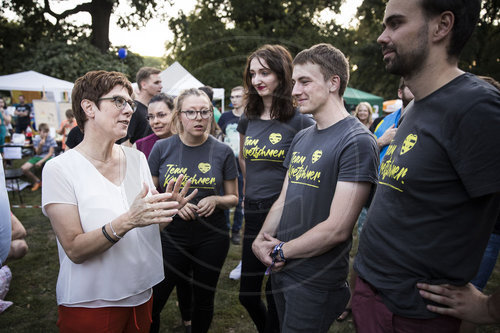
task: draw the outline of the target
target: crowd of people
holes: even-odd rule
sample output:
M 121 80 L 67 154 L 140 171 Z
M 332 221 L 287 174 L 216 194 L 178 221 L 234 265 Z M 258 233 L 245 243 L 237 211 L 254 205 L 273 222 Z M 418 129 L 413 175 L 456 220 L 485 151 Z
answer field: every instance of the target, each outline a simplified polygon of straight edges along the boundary
M 4 98 L 0 98 L 0 197 L 2 202 L 0 206 L 0 314 L 14 303 L 6 300 L 6 296 L 9 290 L 12 277 L 12 273 L 7 263 L 13 260 L 21 259 L 27 254 L 29 247 L 25 239 L 27 235 L 26 229 L 19 219 L 14 215 L 10 209 L 8 200 L 6 178 L 4 168 L 4 164 L 10 163 L 10 161 L 4 161 L 3 157 L 4 153 L 4 146 L 6 143 L 6 137 L 10 137 L 15 133 L 21 133 L 25 131 L 30 122 L 31 106 L 25 103 L 24 95 L 20 95 L 18 104 L 14 106 L 14 110 L 11 114 L 7 109 L 7 104 Z M 38 162 L 46 157 L 42 148 L 47 140 L 45 132 L 36 137 L 36 146 L 35 151 L 39 156 L 35 156 L 23 165 L 21 169 L 27 177 L 35 180 L 34 185 L 34 190 L 38 189 L 36 180 L 37 178 L 30 170 L 34 165 L 41 166 L 45 160 L 39 163 Z M 43 130 L 46 124 L 41 124 Z
M 43 123 L 33 141 L 38 155 L 22 165 L 35 186 L 41 182 L 29 169 L 43 165 L 42 207 L 57 237 L 60 267 L 57 283 L 58 325 L 60 332 L 159 332 L 161 312 L 175 286 L 185 332 L 210 332 L 217 285 L 231 242 L 238 245 L 243 228 L 241 260 L 238 270 L 239 300 L 260 332 L 328 332 L 335 320 L 345 320 L 351 311 L 357 332 L 469 332 L 478 324 L 500 322 L 500 290 L 489 297 L 481 292 L 496 262 L 499 248 L 498 231 L 500 212 L 500 155 L 493 153 L 500 138 L 500 95 L 497 82 L 459 70 L 458 57 L 477 24 L 481 1 L 388 0 L 383 23 L 385 28 L 378 39 L 386 69 L 400 80 L 398 95 L 403 101 L 402 109 L 374 120 L 371 104 L 362 101 L 350 116 L 342 98 L 349 81 L 349 62 L 341 50 L 329 44 L 316 44 L 293 57 L 283 45 L 264 45 L 248 55 L 241 84 L 230 91 L 233 109 L 216 119 L 210 87 L 192 87 L 174 97 L 161 93 L 159 70 L 145 66 L 137 73 L 138 93 L 134 96 L 131 83 L 121 72 L 92 71 L 76 80 L 72 94 L 72 107 L 58 132 L 65 135 L 66 152 L 52 159 L 54 145 Z M 14 241 L 14 222 L 11 230 L 0 224 L 1 244 L 12 243 L 16 257 L 26 254 L 27 244 Z M 358 223 L 359 246 L 352 271 L 349 262 L 353 229 Z M 10 252 L 1 248 L 1 264 Z M 0 212 L 5 215 L 6 208 L 2 199 Z M 235 209 L 232 227 L 229 210 Z

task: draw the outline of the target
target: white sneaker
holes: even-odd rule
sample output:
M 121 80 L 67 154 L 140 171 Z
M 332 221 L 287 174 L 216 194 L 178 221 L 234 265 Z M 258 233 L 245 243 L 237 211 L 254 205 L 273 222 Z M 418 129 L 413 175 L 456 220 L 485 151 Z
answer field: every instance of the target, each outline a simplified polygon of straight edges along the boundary
M 6 301 L 0 300 L 0 313 L 2 313 L 4 311 L 14 303 L 10 301 Z
M 241 260 L 240 260 L 238 265 L 230 272 L 229 277 L 230 279 L 235 280 L 239 280 L 241 276 L 241 267 L 242 263 Z

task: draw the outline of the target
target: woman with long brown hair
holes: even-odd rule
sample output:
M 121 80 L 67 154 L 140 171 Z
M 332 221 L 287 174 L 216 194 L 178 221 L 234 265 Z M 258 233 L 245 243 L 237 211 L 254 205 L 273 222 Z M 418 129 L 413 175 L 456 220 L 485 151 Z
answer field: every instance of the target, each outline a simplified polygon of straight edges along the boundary
M 240 165 L 245 181 L 244 197 L 245 223 L 242 257 L 242 270 L 239 299 L 242 305 L 247 309 L 259 332 L 271 332 L 280 331 L 269 280 L 266 287 L 268 310 L 261 299 L 261 290 L 266 268 L 252 252 L 252 244 L 260 230 L 270 208 L 280 193 L 287 169 L 282 165 L 294 136 L 302 129 L 310 126 L 315 123 L 310 117 L 302 115 L 294 108 L 292 100 L 292 58 L 287 49 L 279 45 L 264 45 L 249 56 L 244 73 L 244 80 L 247 103 L 244 114 L 240 120 L 237 129 L 240 133 Z

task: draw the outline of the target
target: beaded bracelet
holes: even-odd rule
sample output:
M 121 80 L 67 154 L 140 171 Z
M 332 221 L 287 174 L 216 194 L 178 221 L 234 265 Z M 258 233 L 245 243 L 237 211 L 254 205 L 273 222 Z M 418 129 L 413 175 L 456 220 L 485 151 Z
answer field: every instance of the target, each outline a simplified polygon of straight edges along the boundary
M 105 229 L 105 225 L 103 225 L 102 228 L 102 232 L 104 236 L 105 236 L 107 240 L 111 242 L 113 244 L 117 243 L 117 241 L 112 238 L 111 237 L 107 232 Z
M 281 259 L 281 261 L 286 263 L 287 260 L 286 259 L 283 252 L 282 248 L 285 243 L 286 242 L 281 242 L 278 246 L 278 253 Z
M 270 255 L 272 259 L 272 263 L 271 264 L 266 270 L 265 275 L 269 275 L 276 262 L 282 262 L 286 263 L 286 259 L 283 253 L 282 248 L 282 246 L 286 243 L 284 242 L 279 243 L 281 244 L 276 245 Z
M 281 242 L 280 244 L 276 245 L 273 251 L 273 257 L 276 258 L 276 261 L 286 262 L 287 261 L 283 253 L 283 252 L 282 248 L 285 243 L 286 242 Z M 279 258 L 277 257 L 279 254 Z
M 115 231 L 112 225 L 112 222 L 109 222 L 110 228 L 113 234 L 117 239 L 118 237 L 118 240 L 122 239 L 123 237 L 118 235 Z

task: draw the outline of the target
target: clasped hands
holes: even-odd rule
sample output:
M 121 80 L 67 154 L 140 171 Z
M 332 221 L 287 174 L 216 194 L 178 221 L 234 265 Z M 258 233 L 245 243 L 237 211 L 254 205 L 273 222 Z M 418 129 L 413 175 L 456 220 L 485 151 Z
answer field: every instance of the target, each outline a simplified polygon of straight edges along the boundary
M 281 243 L 280 239 L 275 238 L 270 235 L 266 233 L 260 233 L 256 238 L 252 244 L 252 250 L 256 257 L 267 267 L 271 267 L 271 271 L 278 271 L 282 269 L 285 264 L 284 262 L 280 261 L 273 262 L 271 255 L 275 247 Z
M 202 199 L 197 204 L 187 203 L 184 207 L 179 210 L 179 216 L 183 219 L 188 221 L 191 220 L 195 220 L 198 216 L 203 217 L 207 217 L 211 215 L 214 211 L 217 205 L 217 196 L 209 196 Z

